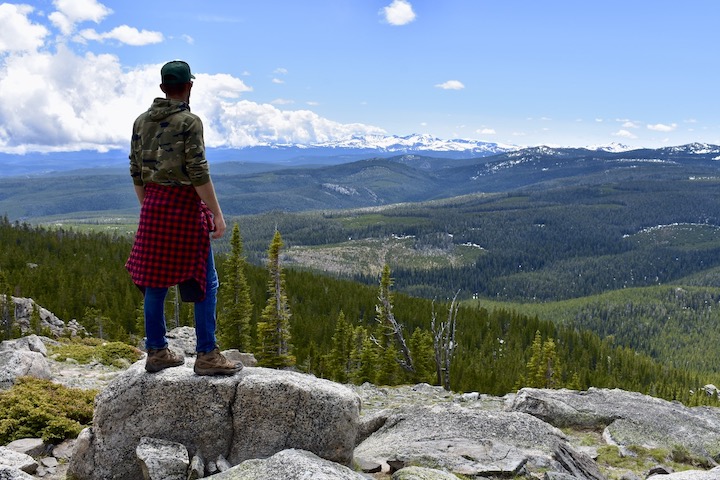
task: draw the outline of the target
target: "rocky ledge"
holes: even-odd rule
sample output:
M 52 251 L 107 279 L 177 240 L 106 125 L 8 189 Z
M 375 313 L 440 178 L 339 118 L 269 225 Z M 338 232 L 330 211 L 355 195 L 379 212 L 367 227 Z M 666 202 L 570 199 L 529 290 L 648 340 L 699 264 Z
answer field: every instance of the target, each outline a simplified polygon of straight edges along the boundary
M 143 368 L 143 361 L 111 373 L 99 368 L 94 386 L 100 388 L 93 423 L 78 439 L 59 446 L 43 445 L 41 441 L 29 439 L 0 448 L 0 479 L 64 479 L 68 461 L 74 479 L 193 479 L 238 480 L 351 479 L 438 480 L 480 478 L 528 478 L 553 480 L 590 479 L 720 480 L 720 408 L 690 407 L 632 392 L 592 388 L 587 391 L 524 389 L 501 398 L 474 393 L 455 394 L 427 384 L 387 388 L 370 385 L 341 385 L 300 373 L 249 367 L 230 377 L 198 377 L 192 371 L 193 358 L 189 355 L 184 366 L 149 375 Z M 14 374 L 33 374 L 38 363 L 47 362 L 51 367 L 38 370 L 64 383 L 69 377 L 55 375 L 65 369 L 47 355 L 36 337 L 4 345 L 9 364 L 0 367 L 0 377 L 11 383 Z M 27 368 L 18 368 L 25 353 L 30 360 Z M 617 454 L 614 463 L 607 460 L 608 451 Z M 83 375 L 91 376 L 92 366 Z

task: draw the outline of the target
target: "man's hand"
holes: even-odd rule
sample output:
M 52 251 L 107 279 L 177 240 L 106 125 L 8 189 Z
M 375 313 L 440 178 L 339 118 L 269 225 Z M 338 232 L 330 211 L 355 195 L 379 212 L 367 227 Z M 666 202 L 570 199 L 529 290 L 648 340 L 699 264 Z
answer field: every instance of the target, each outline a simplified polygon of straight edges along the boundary
M 196 186 L 194 187 L 200 198 L 207 206 L 213 214 L 214 229 L 211 236 L 214 240 L 222 237 L 226 229 L 226 224 L 218 201 L 216 195 L 212 181 L 210 181 L 200 186 Z
M 221 215 L 213 218 L 214 225 L 214 229 L 211 234 L 212 239 L 218 239 L 222 237 L 226 229 L 226 223 L 223 216 Z

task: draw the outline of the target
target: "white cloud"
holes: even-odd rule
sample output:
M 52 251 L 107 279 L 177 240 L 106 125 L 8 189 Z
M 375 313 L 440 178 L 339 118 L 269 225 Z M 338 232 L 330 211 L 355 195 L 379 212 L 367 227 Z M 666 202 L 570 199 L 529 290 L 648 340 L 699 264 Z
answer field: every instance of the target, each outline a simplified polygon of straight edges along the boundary
M 50 30 L 29 20 L 33 7 L 0 4 L 0 55 L 0 152 L 11 153 L 128 149 L 129 133 L 134 118 L 148 108 L 153 98 L 162 95 L 159 89 L 161 64 L 124 66 L 116 55 L 90 53 L 77 54 L 64 36 L 49 44 Z M 191 101 L 193 111 L 204 120 L 206 146 L 235 148 L 272 143 L 316 143 L 344 139 L 354 135 L 385 134 L 381 128 L 358 123 L 344 124 L 324 118 L 309 110 L 285 111 L 271 104 L 260 104 L 242 99 L 242 95 L 253 90 L 243 80 L 228 74 L 204 74 L 197 71 Z M 55 5 L 58 9 L 54 23 L 73 33 L 78 22 L 89 20 L 99 21 L 111 11 L 93 0 L 56 0 Z M 141 44 L 159 39 L 152 33 L 124 25 L 106 33 L 86 29 L 81 32 L 86 40 L 115 40 L 131 44 Z M 277 105 L 287 104 L 289 100 L 277 99 Z
M 622 125 L 623 128 L 634 128 L 636 129 L 640 127 L 641 126 L 637 123 L 632 121 L 626 120 L 628 121 L 624 121 L 624 122 Z
M 288 99 L 279 98 L 270 102 L 271 104 L 276 105 L 284 105 L 295 104 L 294 100 Z
M 476 133 L 483 135 L 495 135 L 496 133 L 495 129 L 489 128 L 483 128 L 477 130 Z
M 461 82 L 457 80 L 450 80 L 440 84 L 436 84 L 435 87 L 440 88 L 446 90 L 460 90 L 465 88 L 464 84 Z
M 124 68 L 116 55 L 87 53 L 83 56 L 76 55 L 68 46 L 59 44 L 55 53 L 8 54 L 0 66 L 0 152 L 23 153 L 31 151 L 49 152 L 58 151 L 128 149 L 129 131 L 136 116 L 147 109 L 154 97 L 162 95 L 158 87 L 161 64 L 141 65 L 131 69 Z M 312 143 L 343 139 L 355 135 L 386 133 L 382 129 L 364 124 L 343 124 L 321 117 L 310 110 L 284 111 L 272 105 L 240 100 L 241 96 L 253 89 L 240 79 L 227 74 L 206 74 L 195 72 L 196 77 L 191 100 L 192 110 L 204 120 L 206 146 L 235 148 L 272 143 Z
M 280 67 L 280 68 L 275 69 L 273 73 L 277 74 L 286 75 L 288 74 L 288 70 L 285 68 Z
M 214 104 L 212 112 L 205 111 L 205 105 L 197 109 L 199 114 L 212 128 L 205 128 L 206 144 L 212 147 L 243 147 L 276 143 L 297 143 L 302 144 L 319 143 L 348 138 L 354 135 L 382 134 L 386 132 L 379 128 L 362 124 L 343 124 L 323 118 L 309 110 L 283 111 L 270 104 L 260 104 L 244 100 L 239 102 Z
M 48 17 L 55 26 L 65 35 L 70 35 L 74 30 L 76 24 L 86 21 L 92 21 L 97 24 L 107 16 L 113 13 L 111 9 L 100 3 L 95 0 L 54 0 L 54 4 L 57 9 L 57 11 L 51 13 Z
M 407 0 L 394 0 L 391 4 L 385 7 L 381 11 L 381 13 L 384 17 L 386 22 L 390 24 L 390 25 L 399 26 L 405 25 L 415 20 L 416 15 L 412 8 L 412 6 Z
M 284 80 L 277 78 L 273 78 L 272 81 L 272 83 L 277 84 L 283 84 L 285 83 Z
M 650 130 L 661 132 L 670 132 L 676 129 L 678 125 L 674 123 L 670 125 L 663 124 L 657 123 L 659 124 L 650 124 L 646 126 Z
M 617 132 L 616 132 L 611 135 L 629 139 L 636 139 L 637 137 L 636 135 L 631 132 L 627 130 L 622 129 Z
M 28 15 L 33 12 L 33 8 L 27 5 L 16 5 L 4 3 L 0 5 L 0 37 L 0 53 L 5 52 L 11 52 L 32 51 L 37 49 L 42 46 L 45 38 L 50 32 L 42 25 L 34 24 L 28 19 Z
M 122 43 L 134 46 L 139 46 L 158 43 L 162 42 L 164 38 L 162 33 L 144 30 L 140 31 L 134 27 L 130 27 L 126 25 L 122 25 L 108 32 L 103 33 L 99 33 L 92 29 L 86 29 L 79 32 L 78 37 L 83 40 L 103 41 L 109 39 L 116 40 Z
M 184 33 L 181 37 L 185 42 L 191 45 L 195 44 L 193 43 L 195 42 L 193 37 L 189 35 L 185 34 Z
M 320 104 L 319 102 L 315 101 L 308 101 L 305 103 L 309 106 L 319 106 Z

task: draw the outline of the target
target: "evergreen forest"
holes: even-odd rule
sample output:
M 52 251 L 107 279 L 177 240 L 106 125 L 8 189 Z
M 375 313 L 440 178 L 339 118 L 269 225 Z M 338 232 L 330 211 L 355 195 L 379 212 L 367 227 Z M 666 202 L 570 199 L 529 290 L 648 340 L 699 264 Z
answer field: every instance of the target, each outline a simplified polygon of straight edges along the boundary
M 215 255 L 221 282 L 231 283 L 231 269 L 241 265 L 250 301 L 245 340 L 227 339 L 222 348 L 234 348 L 233 342 L 246 342 L 248 351 L 262 353 L 266 325 L 274 319 L 287 323 L 289 335 L 283 339 L 285 356 L 282 365 L 341 382 L 371 382 L 382 385 L 440 381 L 434 359 L 432 322 L 456 315 L 456 344 L 450 370 L 449 385 L 452 390 L 502 395 L 524 386 L 586 388 L 591 386 L 624 388 L 692 404 L 717 402 L 716 397 L 704 394 L 702 386 L 720 381 L 714 365 L 668 360 L 661 351 L 633 343 L 618 333 L 600 335 L 581 325 L 539 318 L 507 306 L 493 306 L 483 301 L 459 303 L 455 314 L 448 295 L 446 301 L 410 296 L 396 289 L 395 273 L 382 285 L 379 277 L 364 283 L 303 269 L 282 267 L 282 238 L 267 237 L 268 258 L 278 262 L 232 262 L 234 254 L 243 256 L 242 242 Z M 142 338 L 141 294 L 131 282 L 124 268 L 132 240 L 123 235 L 36 226 L 11 221 L 5 217 L 0 223 L 0 294 L 31 298 L 65 321 L 75 318 L 95 337 L 138 345 Z M 168 326 L 192 325 L 191 304 L 178 303 L 170 294 L 166 311 Z M 381 320 L 390 312 L 379 304 L 391 307 L 392 316 L 401 326 L 406 348 L 414 361 L 411 371 L 402 367 L 403 348 Z M 229 328 L 225 317 L 233 308 L 233 300 L 221 293 L 218 305 L 220 328 Z M 688 289 L 687 302 L 717 302 L 715 295 Z M 269 308 L 273 283 L 283 286 L 275 304 L 282 305 L 281 314 Z M 3 333 L 5 337 L 18 335 L 10 311 Z M 638 308 L 638 317 L 654 315 Z M 379 302 L 380 297 L 388 299 L 390 304 Z M 670 302 L 679 301 L 668 292 Z

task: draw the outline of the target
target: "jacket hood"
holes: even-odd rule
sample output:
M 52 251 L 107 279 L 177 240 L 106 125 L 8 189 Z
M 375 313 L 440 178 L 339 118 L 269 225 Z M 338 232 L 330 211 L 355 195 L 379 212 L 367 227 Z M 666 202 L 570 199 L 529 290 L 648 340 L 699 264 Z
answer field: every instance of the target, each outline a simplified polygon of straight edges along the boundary
M 163 98 L 155 98 L 148 112 L 149 115 L 152 120 L 157 121 L 161 120 L 176 113 L 184 111 L 190 111 L 190 107 L 187 103 L 177 100 Z

